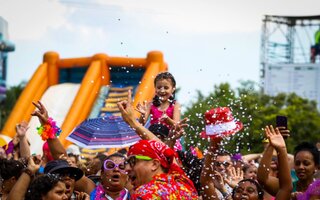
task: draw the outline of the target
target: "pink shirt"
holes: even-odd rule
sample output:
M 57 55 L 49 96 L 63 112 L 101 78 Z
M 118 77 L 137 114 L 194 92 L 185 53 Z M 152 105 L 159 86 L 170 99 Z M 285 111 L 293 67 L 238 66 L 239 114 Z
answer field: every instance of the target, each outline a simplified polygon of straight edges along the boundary
M 160 123 L 167 126 L 170 130 L 170 125 L 168 124 L 163 120 L 160 121 L 161 118 L 163 114 L 165 114 L 172 119 L 173 119 L 174 108 L 174 104 L 170 104 L 168 108 L 164 111 L 159 110 L 156 106 L 152 104 L 150 110 L 150 124 L 153 124 Z
M 164 120 L 160 120 L 162 115 L 165 114 L 172 119 L 173 119 L 174 107 L 174 103 L 172 104 L 170 104 L 168 108 L 164 111 L 159 110 L 156 106 L 152 104 L 150 110 L 150 124 L 154 124 L 159 123 L 164 125 L 168 127 L 170 131 L 171 126 Z M 182 146 L 180 140 L 181 139 L 177 140 L 174 146 L 174 150 L 176 151 L 178 150 L 182 150 Z

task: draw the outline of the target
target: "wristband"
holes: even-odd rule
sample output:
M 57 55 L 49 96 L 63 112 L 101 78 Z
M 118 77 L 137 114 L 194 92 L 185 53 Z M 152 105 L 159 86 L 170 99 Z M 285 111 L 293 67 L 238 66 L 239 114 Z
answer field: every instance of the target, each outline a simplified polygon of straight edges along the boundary
M 61 129 L 57 126 L 55 121 L 51 118 L 48 118 L 47 123 L 37 128 L 38 133 L 41 137 L 43 141 L 45 141 L 49 139 L 53 139 L 58 137 L 60 135 L 61 131 Z

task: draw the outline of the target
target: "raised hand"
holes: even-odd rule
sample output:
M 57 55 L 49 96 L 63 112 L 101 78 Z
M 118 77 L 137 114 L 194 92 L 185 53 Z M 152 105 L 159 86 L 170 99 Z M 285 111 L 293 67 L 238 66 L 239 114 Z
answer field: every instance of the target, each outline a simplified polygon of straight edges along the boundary
M 218 171 L 214 171 L 213 174 L 213 182 L 215 186 L 220 192 L 224 192 L 226 191 L 224 179 L 222 175 Z
M 279 130 L 284 139 L 288 138 L 289 136 L 290 138 L 290 132 L 287 128 L 286 130 L 286 127 L 280 126 L 282 127 L 277 127 Z
M 188 124 L 186 123 L 188 120 L 188 118 L 184 118 L 173 126 L 172 127 L 169 132 L 168 139 L 172 140 L 176 140 L 183 136 L 185 133 L 184 128 L 188 126 Z
M 278 128 L 274 129 L 272 125 L 268 126 L 266 126 L 265 131 L 266 137 L 268 138 L 270 143 L 275 149 L 286 148 L 286 145 L 282 135 L 281 134 Z
M 34 163 L 33 156 L 30 156 L 28 160 L 28 164 L 27 168 L 34 174 L 39 170 L 40 166 L 39 162 L 37 165 L 35 162 Z
M 41 125 L 43 125 L 47 123 L 48 119 L 49 118 L 48 113 L 46 109 L 43 104 L 39 101 L 37 103 L 33 102 L 31 103 L 39 110 L 36 110 L 30 115 L 38 117 L 39 121 L 40 121 Z
M 243 170 L 241 170 L 241 168 L 230 167 L 232 168 L 228 169 L 228 172 L 230 176 L 229 177 L 231 178 L 227 178 L 227 176 L 224 180 L 229 186 L 233 188 L 237 186 L 237 185 L 243 178 Z
M 29 127 L 28 128 L 28 123 L 24 121 L 22 122 L 21 123 L 16 125 L 16 135 L 18 138 L 22 138 L 26 136 L 26 133 Z
M 125 119 L 123 120 L 129 124 L 133 121 L 135 120 L 135 115 L 134 110 L 132 104 L 131 90 L 128 91 L 128 96 L 127 100 L 122 101 L 117 103 L 119 109 L 123 119 Z
M 145 101 L 144 100 L 142 104 L 139 102 L 137 105 L 135 110 L 139 112 L 140 113 L 142 114 L 140 115 L 145 115 L 147 111 L 147 102 Z

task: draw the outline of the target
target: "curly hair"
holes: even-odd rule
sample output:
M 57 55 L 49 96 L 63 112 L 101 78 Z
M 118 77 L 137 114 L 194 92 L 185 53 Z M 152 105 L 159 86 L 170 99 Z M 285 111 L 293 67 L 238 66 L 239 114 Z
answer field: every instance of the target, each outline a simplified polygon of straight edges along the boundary
M 5 180 L 12 178 L 10 177 L 14 177 L 17 179 L 19 178 L 21 174 L 23 169 L 24 169 L 24 166 L 20 161 L 14 160 L 0 159 L 0 176 Z
M 258 197 L 259 200 L 263 200 L 264 192 L 260 184 L 256 181 L 252 179 L 245 179 L 241 180 L 238 184 L 239 185 L 235 187 L 232 192 L 232 198 L 234 198 L 236 191 L 240 184 L 244 182 L 249 182 L 255 185 L 257 189 Z
M 167 72 L 163 72 L 161 73 L 160 73 L 155 77 L 154 82 L 154 86 L 156 86 L 157 81 L 165 79 L 171 80 L 171 82 L 174 89 L 176 87 L 176 83 L 175 79 L 171 73 Z M 160 106 L 161 103 L 159 98 L 156 94 L 153 99 L 153 103 L 156 107 Z M 175 103 L 175 90 L 172 95 L 169 99 L 170 103 L 171 104 Z
M 54 174 L 45 174 L 47 175 L 43 175 L 39 176 L 33 180 L 28 189 L 28 191 L 26 195 L 26 200 L 41 200 L 43 196 L 44 196 L 55 187 L 58 183 L 59 182 L 63 180 L 58 175 Z
M 303 142 L 299 144 L 294 148 L 294 156 L 295 158 L 297 154 L 301 151 L 307 151 L 311 153 L 312 154 L 315 165 L 318 166 L 319 164 L 319 152 L 315 145 L 309 142 Z

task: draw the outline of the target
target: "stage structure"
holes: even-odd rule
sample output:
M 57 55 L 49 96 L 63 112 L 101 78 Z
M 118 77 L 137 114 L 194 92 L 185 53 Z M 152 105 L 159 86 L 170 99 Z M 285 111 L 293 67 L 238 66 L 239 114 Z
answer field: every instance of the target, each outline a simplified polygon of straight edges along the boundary
M 13 43 L 12 43 L 8 40 L 9 36 L 8 31 L 8 24 L 6 20 L 0 16 L 0 102 L 5 98 L 6 90 L 7 69 L 8 57 L 8 53 L 14 51 L 15 47 Z
M 276 95 L 281 92 L 288 93 L 295 93 L 302 97 L 314 100 L 318 103 L 318 109 L 320 102 L 320 55 L 316 55 L 315 59 L 312 59 L 311 47 L 315 46 L 317 32 L 320 33 L 320 15 L 316 16 L 281 16 L 265 15 L 263 21 L 261 43 L 261 79 L 264 92 L 269 95 Z

